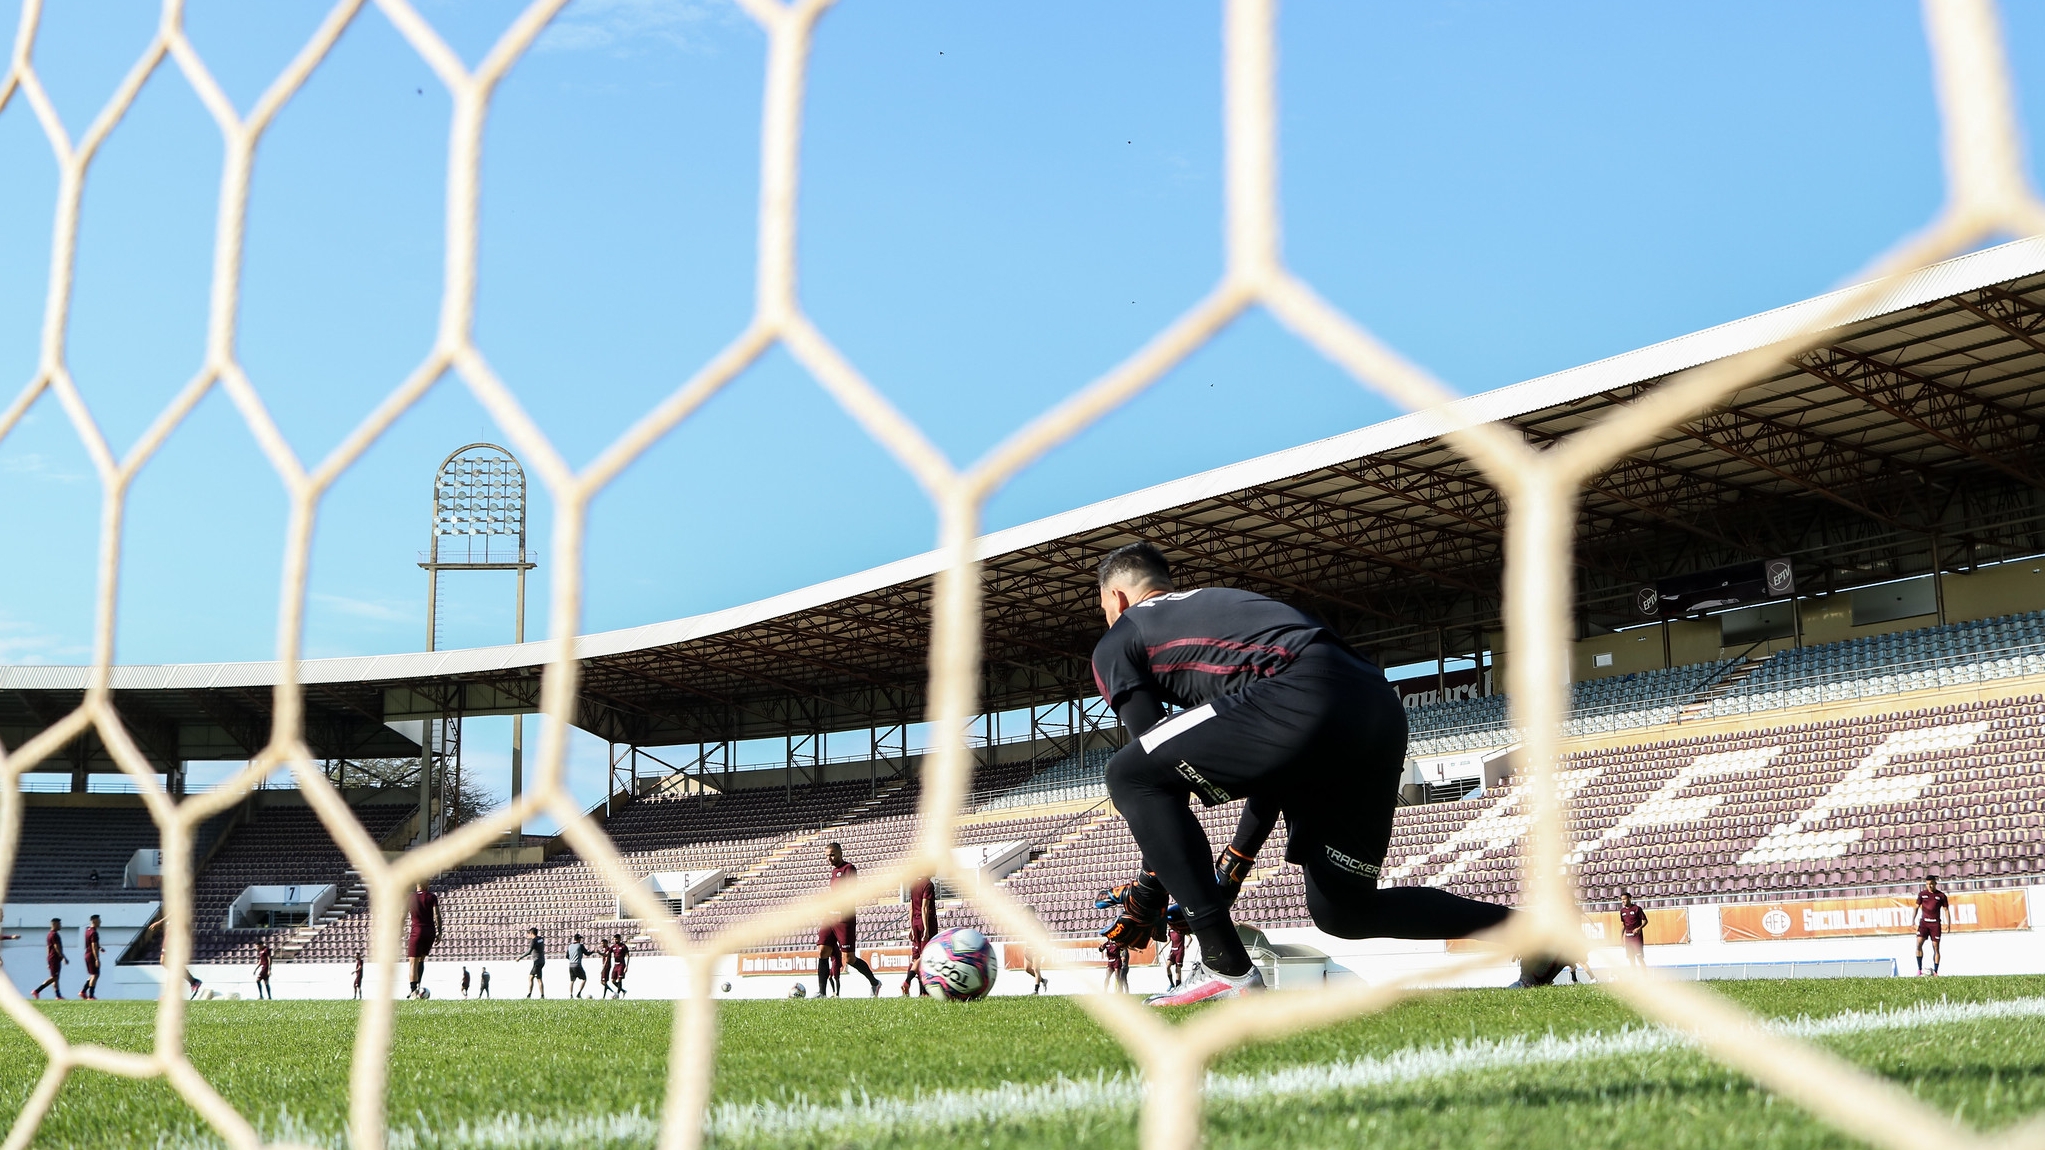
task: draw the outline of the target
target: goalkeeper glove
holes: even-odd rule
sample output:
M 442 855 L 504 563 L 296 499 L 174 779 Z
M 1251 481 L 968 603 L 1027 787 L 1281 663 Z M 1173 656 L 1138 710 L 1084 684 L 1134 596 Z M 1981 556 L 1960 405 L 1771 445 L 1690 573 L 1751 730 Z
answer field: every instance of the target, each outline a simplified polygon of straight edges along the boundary
M 1248 877 L 1254 864 L 1255 856 L 1240 852 L 1232 845 L 1223 849 L 1216 862 L 1215 877 L 1224 899 L 1225 904 L 1232 905 L 1239 893 L 1241 887 Z
M 1108 940 L 1129 947 L 1139 947 L 1151 939 L 1161 927 L 1168 894 L 1154 872 L 1146 871 L 1135 881 L 1117 888 L 1113 892 L 1121 895 L 1122 914 L 1101 935 Z

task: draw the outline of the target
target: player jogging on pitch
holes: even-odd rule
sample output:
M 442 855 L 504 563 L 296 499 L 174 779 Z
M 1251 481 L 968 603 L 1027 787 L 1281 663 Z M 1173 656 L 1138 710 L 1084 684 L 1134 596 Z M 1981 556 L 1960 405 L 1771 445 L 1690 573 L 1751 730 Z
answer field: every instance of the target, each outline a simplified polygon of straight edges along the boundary
M 265 941 L 258 944 L 256 956 L 255 983 L 259 999 L 269 999 L 273 997 L 270 985 L 272 966 L 272 950 Z
M 101 972 L 100 968 L 103 951 L 99 936 L 100 916 L 96 914 L 90 916 L 88 926 L 83 935 L 81 946 L 87 978 L 79 993 L 81 999 L 97 1000 L 96 987 Z
M 1923 889 L 1915 896 L 1918 912 L 1916 958 L 1918 974 L 1924 976 L 1924 945 L 1928 938 L 1932 944 L 1932 957 L 1931 976 L 1938 976 L 1941 959 L 1941 941 L 1943 927 L 1950 924 L 1951 916 L 1948 896 L 1938 888 L 1937 875 L 1927 875 Z
M 818 971 L 819 997 L 834 991 L 842 998 L 841 980 L 843 968 L 849 965 L 869 980 L 872 996 L 878 997 L 881 984 L 868 965 L 858 957 L 856 949 L 856 913 L 848 911 L 842 919 L 825 925 L 819 930 Z M 827 845 L 826 858 L 831 871 L 829 885 L 835 886 L 838 882 L 857 874 L 857 867 L 845 859 L 840 843 L 832 842 Z
M 61 919 L 53 918 L 50 922 L 50 929 L 46 936 L 46 958 L 48 978 L 37 986 L 32 993 L 32 998 L 39 998 L 42 989 L 51 988 L 55 998 L 62 1000 L 61 987 L 59 981 L 62 966 L 68 963 L 61 935 Z
M 1644 950 L 1644 933 L 1648 920 L 1648 913 L 1635 903 L 1629 891 L 1622 891 L 1622 904 L 1618 913 L 1622 929 L 1622 936 L 1627 964 L 1638 967 L 1645 967 Z
M 926 874 L 911 883 L 908 893 L 909 916 L 908 921 L 909 961 L 901 989 L 902 996 L 910 996 L 912 983 L 921 995 L 928 996 L 929 992 L 917 976 L 919 959 L 923 949 L 937 931 L 937 911 L 934 879 Z
M 526 997 L 531 999 L 536 988 L 540 998 L 544 999 L 545 995 L 544 991 L 543 972 L 546 959 L 543 939 L 536 927 L 528 927 L 529 938 L 526 951 L 523 956 L 530 959 L 528 986 Z
M 437 896 L 424 880 L 416 883 L 410 906 L 410 922 L 407 946 L 410 981 L 408 997 L 417 999 L 423 977 L 423 965 L 443 926 Z
M 1133 737 L 1106 767 L 1109 791 L 1143 853 L 1143 868 L 1107 938 L 1134 947 L 1152 936 L 1171 898 L 1181 903 L 1202 952 L 1179 991 L 1150 999 L 1154 1005 L 1177 1005 L 1233 996 L 1264 985 L 1229 916 L 1233 895 L 1282 812 L 1291 830 L 1287 858 L 1304 869 L 1308 911 L 1317 928 L 1343 938 L 1453 939 L 1476 936 L 1504 924 L 1512 911 L 1426 886 L 1379 889 L 1376 882 L 1389 842 L 1406 747 L 1405 710 L 1379 670 L 1306 614 L 1264 596 L 1227 587 L 1175 591 L 1168 563 L 1156 547 L 1140 542 L 1114 550 L 1098 566 L 1100 604 L 1109 627 L 1092 658 L 1097 687 Z M 1187 800 L 1195 795 L 1207 806 L 1248 798 L 1235 839 L 1216 861 Z M 1523 961 L 1520 985 L 1550 984 L 1561 965 L 1547 959 Z M 1166 719 L 1167 704 L 1182 710 Z

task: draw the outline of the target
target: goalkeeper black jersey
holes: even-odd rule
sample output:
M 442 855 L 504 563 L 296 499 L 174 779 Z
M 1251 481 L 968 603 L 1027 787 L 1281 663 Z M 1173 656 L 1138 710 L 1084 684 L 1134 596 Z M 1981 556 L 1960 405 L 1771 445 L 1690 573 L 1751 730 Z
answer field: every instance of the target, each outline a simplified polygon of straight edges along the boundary
M 1154 596 L 1129 608 L 1094 648 L 1092 666 L 1098 691 L 1111 708 L 1118 708 L 1131 691 L 1147 687 L 1162 702 L 1178 708 L 1196 707 L 1284 669 L 1309 645 L 1319 640 L 1341 641 L 1305 613 L 1265 596 L 1233 588 L 1203 588 Z

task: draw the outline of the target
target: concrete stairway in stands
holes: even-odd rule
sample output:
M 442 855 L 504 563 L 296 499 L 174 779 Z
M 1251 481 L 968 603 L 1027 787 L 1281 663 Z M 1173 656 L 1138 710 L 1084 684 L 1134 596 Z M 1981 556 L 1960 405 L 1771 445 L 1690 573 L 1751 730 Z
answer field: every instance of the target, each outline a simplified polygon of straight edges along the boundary
M 336 901 L 315 921 L 291 931 L 275 949 L 276 959 L 280 961 L 292 961 L 330 926 L 366 903 L 368 891 L 358 872 L 352 867 L 346 871 L 347 885 L 337 897 Z
M 857 821 L 909 786 L 911 780 L 900 780 L 847 810 L 837 818 L 815 831 L 797 834 L 735 875 L 729 875 L 722 889 L 692 906 L 686 913 L 691 916 L 714 904 L 749 880 L 798 850 L 822 840 L 831 831 Z
M 1075 821 L 1056 839 L 1047 844 L 1044 850 L 1002 880 L 1002 886 L 1010 883 L 1057 856 L 1064 849 L 1087 838 L 1103 824 L 1115 820 L 1119 817 L 1113 807 L 1104 802 L 1094 811 Z
M 1765 653 L 1758 656 L 1751 656 L 1731 666 L 1726 673 L 1708 685 L 1680 708 L 1675 722 L 1680 723 L 1703 715 L 1717 699 L 1734 691 L 1738 686 L 1764 666 L 1773 653 Z

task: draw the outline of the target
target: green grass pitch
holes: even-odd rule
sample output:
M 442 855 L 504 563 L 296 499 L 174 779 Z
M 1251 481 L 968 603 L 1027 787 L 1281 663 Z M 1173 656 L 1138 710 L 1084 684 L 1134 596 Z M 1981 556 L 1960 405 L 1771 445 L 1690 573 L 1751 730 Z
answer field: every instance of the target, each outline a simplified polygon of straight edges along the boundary
M 1218 1064 L 1208 1114 L 1209 1146 L 1570 1147 L 1844 1146 L 1847 1140 L 1640 1022 L 1594 988 L 1565 986 L 1535 991 L 1456 991 L 1430 996 L 1387 1013 L 1235 1052 Z M 711 1143 L 724 1146 L 1132 1146 L 1135 1128 L 1130 1061 L 1070 1000 L 1009 998 L 962 1005 L 923 1001 L 742 1001 L 723 1004 Z M 669 1003 L 437 1001 L 401 1004 L 389 1103 L 394 1147 L 640 1147 L 655 1139 L 672 1013 Z M 1973 1126 L 1995 1130 L 2045 1106 L 2045 978 L 1949 978 L 1721 984 L 1727 994 L 1764 1015 L 1817 1027 L 1818 1040 Z M 269 1136 L 342 1145 L 354 1003 L 219 1001 L 192 1004 L 189 1048 L 198 1067 Z M 66 1085 L 36 1147 L 168 1147 L 215 1143 L 167 1086 L 79 1071 Z M 41 1003 L 70 1037 L 139 1050 L 151 1039 L 151 1003 Z M 18 1029 L 0 1028 L 0 1108 L 16 1113 L 42 1071 L 42 1054 Z

